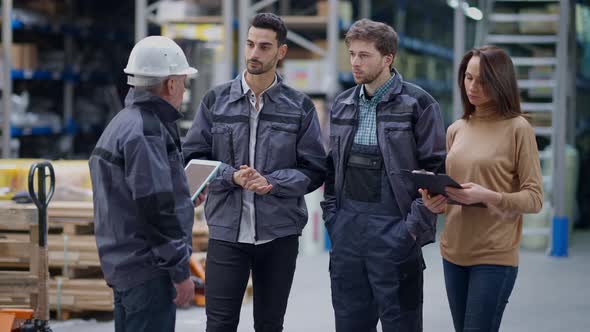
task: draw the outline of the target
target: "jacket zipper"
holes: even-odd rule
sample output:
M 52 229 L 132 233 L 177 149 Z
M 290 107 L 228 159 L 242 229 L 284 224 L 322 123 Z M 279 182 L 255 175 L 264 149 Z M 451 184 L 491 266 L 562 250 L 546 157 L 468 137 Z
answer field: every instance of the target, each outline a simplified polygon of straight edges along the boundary
M 238 226 L 236 236 L 235 242 L 237 243 L 239 241 L 239 237 L 241 226 L 242 217 L 243 211 L 243 205 L 244 195 L 243 188 L 241 188 L 240 211 L 238 222 Z M 235 157 L 233 139 L 233 131 L 234 130 L 230 131 L 230 144 L 231 156 L 232 167 L 236 167 L 235 161 Z M 232 175 L 232 182 L 233 180 L 233 173 Z
M 254 236 L 255 244 L 258 240 L 258 216 L 256 206 L 257 195 L 255 192 L 253 195 L 254 223 L 254 232 L 255 232 Z M 256 142 L 254 145 L 254 159 L 252 162 L 253 166 L 256 166 L 255 162 L 256 160 L 256 148 L 258 144 L 259 138 L 259 131 L 260 125 L 259 118 L 261 114 L 260 113 L 262 112 L 262 108 L 260 108 L 258 116 L 257 124 L 256 129 Z M 260 98 L 264 98 L 263 94 Z
M 385 171 L 385 175 L 391 188 L 392 188 L 393 191 L 393 188 L 389 174 L 388 168 L 388 164 L 386 161 L 385 155 L 383 151 L 383 148 L 380 143 L 379 138 L 379 129 L 380 121 L 378 121 L 378 116 L 376 119 L 376 133 L 377 143 L 383 162 L 383 166 Z M 385 131 L 387 132 L 395 130 L 395 129 L 390 128 L 386 128 Z M 379 105 L 380 104 L 376 105 L 376 116 L 377 114 L 377 109 Z
M 346 181 L 346 167 L 350 156 L 350 152 L 359 124 L 359 117 L 358 102 L 354 104 L 354 109 L 358 111 L 355 114 L 355 120 L 352 132 L 346 145 L 345 150 L 343 156 L 343 162 L 342 171 L 343 175 L 342 179 L 341 186 L 336 192 L 342 192 L 344 185 L 344 181 Z M 340 195 L 337 195 L 337 206 L 342 205 L 338 203 L 341 200 Z

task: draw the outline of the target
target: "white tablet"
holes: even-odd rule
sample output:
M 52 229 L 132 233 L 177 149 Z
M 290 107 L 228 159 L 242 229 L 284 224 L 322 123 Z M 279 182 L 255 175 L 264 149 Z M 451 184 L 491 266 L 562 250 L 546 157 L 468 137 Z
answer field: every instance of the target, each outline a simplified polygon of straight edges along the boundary
M 217 161 L 193 159 L 187 164 L 185 168 L 185 172 L 187 177 L 192 200 L 194 201 L 198 196 L 204 189 L 209 182 L 215 177 L 220 166 L 221 162 Z

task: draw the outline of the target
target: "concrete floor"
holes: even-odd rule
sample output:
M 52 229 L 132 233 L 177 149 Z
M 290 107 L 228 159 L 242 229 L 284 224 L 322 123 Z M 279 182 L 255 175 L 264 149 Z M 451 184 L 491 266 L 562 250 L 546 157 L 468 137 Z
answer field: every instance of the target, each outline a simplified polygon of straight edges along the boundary
M 569 258 L 559 259 L 548 257 L 542 252 L 522 250 L 519 273 L 514 290 L 504 316 L 501 331 L 510 332 L 553 332 L 557 331 L 580 332 L 590 332 L 590 232 L 574 232 Z M 312 256 L 300 256 L 283 329 L 288 332 L 323 332 L 334 331 L 334 320 L 331 306 L 328 269 L 328 253 Z M 453 331 L 444 285 L 441 260 L 437 244 L 424 247 L 424 255 L 428 266 L 425 276 L 424 331 L 428 332 L 433 331 L 440 332 Z M 181 332 L 205 331 L 205 316 L 204 309 L 194 307 L 189 309 L 178 309 L 176 331 Z M 79 320 L 72 320 L 64 322 L 52 322 L 52 329 L 56 332 L 71 332 L 75 331 L 96 332 L 114 331 L 113 321 L 103 322 Z M 252 307 L 251 303 L 243 306 L 239 332 L 253 331 Z

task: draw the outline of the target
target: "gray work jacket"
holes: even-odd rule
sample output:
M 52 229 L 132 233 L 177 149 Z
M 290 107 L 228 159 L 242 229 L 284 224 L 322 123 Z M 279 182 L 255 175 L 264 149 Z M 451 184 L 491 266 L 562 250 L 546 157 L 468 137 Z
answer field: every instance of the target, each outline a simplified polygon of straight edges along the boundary
M 255 195 L 255 239 L 262 241 L 301 233 L 308 219 L 304 195 L 320 187 L 325 180 L 326 156 L 322 143 L 319 123 L 315 108 L 309 97 L 285 85 L 279 75 L 276 85 L 263 94 L 264 108 L 260 110 L 254 166 L 274 187 L 268 195 Z M 243 91 L 240 77 L 216 87 L 206 93 L 183 145 L 185 162 L 194 159 L 217 160 L 223 162 L 218 175 L 209 185 L 205 209 L 210 238 L 237 243 L 243 203 L 242 197 L 243 189 L 233 182 L 233 174 L 240 166 L 249 164 L 249 140 L 250 131 L 249 118 L 250 106 L 248 97 Z
M 390 184 L 407 227 L 410 232 L 415 235 L 419 244 L 424 245 L 435 241 L 436 216 L 425 207 L 413 183 L 402 175 L 401 169 L 415 170 L 420 169 L 437 172 L 444 170 L 445 153 L 445 129 L 438 103 L 427 92 L 412 84 L 404 81 L 401 75 L 395 71 L 394 81 L 377 106 L 376 112 L 377 120 L 377 141 L 384 160 L 384 164 Z M 330 138 L 328 160 L 328 171 L 325 188 L 325 200 L 321 203 L 326 221 L 330 221 L 341 204 L 346 166 L 358 124 L 359 102 L 359 94 L 361 84 L 340 94 L 335 100 L 330 116 Z
M 183 116 L 166 101 L 148 92 L 130 89 L 125 101 L 125 108 L 116 115 L 108 125 L 98 141 L 89 161 L 93 190 L 95 234 L 101 264 L 105 279 L 110 286 L 117 288 L 130 288 L 150 279 L 167 274 L 177 283 L 189 277 L 189 259 L 192 251 L 190 239 L 194 220 L 194 206 L 191 200 L 185 173 L 179 137 L 175 122 Z

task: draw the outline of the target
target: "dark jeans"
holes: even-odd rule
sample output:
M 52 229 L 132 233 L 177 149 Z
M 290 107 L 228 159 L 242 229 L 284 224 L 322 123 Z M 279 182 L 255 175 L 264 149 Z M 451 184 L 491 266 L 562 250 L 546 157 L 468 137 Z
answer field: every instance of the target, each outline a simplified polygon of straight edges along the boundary
M 240 311 L 250 272 L 252 273 L 254 297 L 253 301 L 254 317 L 254 329 L 258 332 L 278 332 L 283 330 L 283 322 L 294 274 L 298 252 L 298 236 L 295 235 L 277 239 L 268 243 L 260 245 L 237 243 L 215 240 L 210 240 L 208 245 L 205 290 L 206 298 L 207 332 L 233 332 L 237 330 L 240 315 Z
M 460 266 L 443 259 L 444 272 L 447 295 L 456 332 L 470 331 L 487 332 L 494 332 L 499 330 L 503 313 L 515 283 L 518 267 L 495 265 Z
M 176 307 L 173 301 L 176 296 L 176 292 L 170 277 L 165 276 L 149 280 L 138 286 L 128 289 L 120 290 L 114 289 L 114 297 L 115 307 L 114 311 L 116 332 L 143 332 L 152 331 L 163 332 L 174 331 L 175 327 Z

